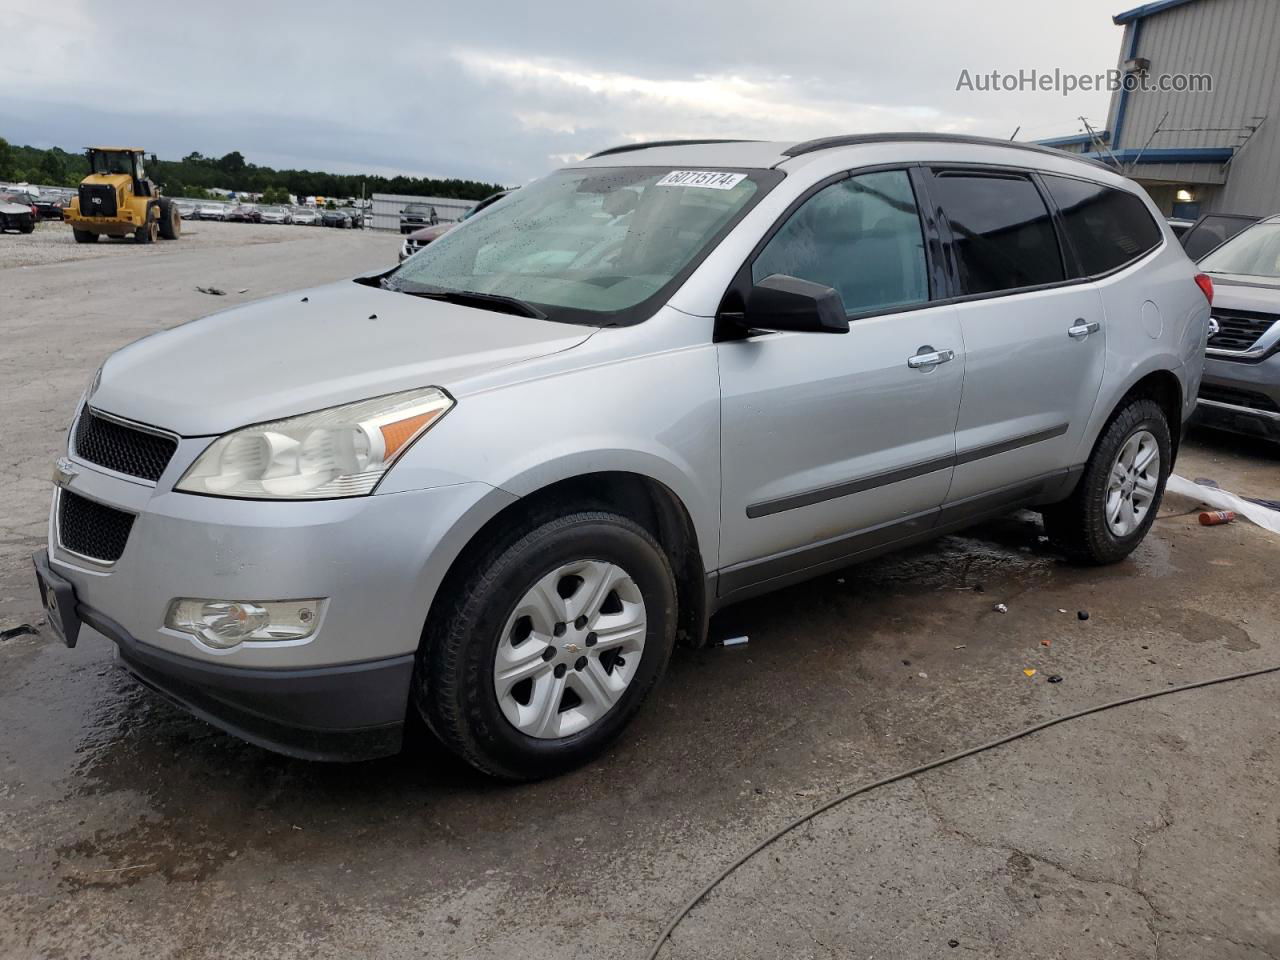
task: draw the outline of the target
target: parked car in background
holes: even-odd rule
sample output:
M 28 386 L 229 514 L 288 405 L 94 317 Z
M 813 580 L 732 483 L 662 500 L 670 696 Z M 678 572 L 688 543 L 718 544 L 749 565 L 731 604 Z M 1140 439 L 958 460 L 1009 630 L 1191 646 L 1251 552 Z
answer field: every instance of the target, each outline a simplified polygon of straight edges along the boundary
M 185 220 L 189 220 L 194 219 L 199 208 L 197 204 L 191 201 L 175 200 L 174 202 L 179 212 L 180 217 Z
M 1252 224 L 1200 259 L 1200 268 L 1213 279 L 1215 293 L 1211 315 L 1205 369 L 1198 396 L 1196 420 L 1213 428 L 1280 441 L 1280 215 Z
M 258 207 L 252 204 L 241 204 L 232 208 L 227 215 L 226 219 L 235 222 L 241 222 L 262 223 L 262 215 Z
M 1049 540 L 1080 564 L 1112 564 L 1131 554 L 1153 525 L 1201 374 L 1212 287 L 1172 237 L 1144 189 L 1101 165 L 1048 148 L 973 137 L 876 133 L 803 142 L 627 144 L 547 175 L 395 268 L 245 305 L 147 337 L 107 358 L 76 412 L 56 478 L 46 544 L 33 559 L 51 630 L 72 645 L 82 624 L 113 642 L 118 662 L 186 709 L 259 745 L 314 759 L 355 759 L 399 751 L 408 714 L 416 710 L 446 747 L 483 772 L 513 780 L 547 777 L 588 760 L 623 732 L 663 674 L 677 639 L 700 646 L 715 609 L 1024 507 L 1042 511 Z
M 1215 248 L 1259 221 L 1261 217 L 1253 215 L 1212 213 L 1204 215 L 1194 222 L 1179 238 L 1184 249 L 1193 260 L 1198 260 Z
M 349 208 L 343 208 L 348 214 L 351 228 L 358 229 L 363 229 L 365 225 L 365 213 L 363 209 L 354 206 Z
M 350 216 L 347 210 L 343 208 L 331 209 L 327 209 L 321 212 L 321 217 L 322 225 L 328 227 L 341 228 L 345 229 L 351 226 Z
M 28 235 L 34 231 L 38 217 L 36 208 L 28 194 L 0 193 L 0 232 L 13 229 Z
M 320 214 L 314 207 L 300 206 L 294 208 L 292 212 L 292 223 L 299 225 L 316 225 L 320 224 Z
M 217 202 L 207 202 L 200 205 L 197 212 L 197 218 L 201 220 L 227 220 L 228 206 Z
M 410 203 L 403 208 L 400 213 L 400 233 L 406 234 L 425 226 L 434 225 L 440 221 L 435 207 L 428 204 L 418 203 Z
M 457 223 L 440 223 L 435 225 L 422 228 L 409 234 L 402 244 L 399 256 L 401 262 L 432 242 L 457 225 Z M 499 200 L 513 191 L 507 190 L 493 194 L 477 203 L 461 217 L 458 223 L 466 221 L 487 209 Z
M 294 222 L 292 213 L 287 207 L 274 205 L 261 207 L 259 210 L 260 216 L 260 222 L 267 224 L 291 224 Z
M 32 199 L 39 219 L 62 220 L 65 197 L 60 193 L 46 192 Z

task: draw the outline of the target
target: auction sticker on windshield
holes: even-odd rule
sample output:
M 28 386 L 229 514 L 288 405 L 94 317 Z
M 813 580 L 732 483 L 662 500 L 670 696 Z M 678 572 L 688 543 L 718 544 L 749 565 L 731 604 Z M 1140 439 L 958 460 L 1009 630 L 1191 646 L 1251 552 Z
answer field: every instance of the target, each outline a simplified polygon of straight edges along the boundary
M 656 182 L 656 186 L 676 186 L 699 187 L 726 190 L 731 189 L 746 178 L 746 174 L 711 171 L 682 171 L 678 170 L 669 173 Z

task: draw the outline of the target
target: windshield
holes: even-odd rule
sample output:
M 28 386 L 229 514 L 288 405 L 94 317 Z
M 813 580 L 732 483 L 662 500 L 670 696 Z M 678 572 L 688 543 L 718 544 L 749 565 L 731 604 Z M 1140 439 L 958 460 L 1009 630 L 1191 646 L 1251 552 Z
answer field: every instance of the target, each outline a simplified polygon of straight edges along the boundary
M 678 171 L 653 167 L 562 170 L 511 194 L 481 217 L 470 218 L 416 254 L 388 277 L 387 286 L 407 292 L 464 291 L 496 295 L 532 303 L 553 320 L 593 324 L 625 324 L 644 319 L 646 302 L 680 282 L 721 235 L 783 176 L 775 171 Z
M 1259 223 L 1245 230 L 1215 249 L 1200 261 L 1200 265 L 1207 273 L 1227 273 L 1274 278 L 1280 278 L 1280 222 Z
M 133 156 L 127 153 L 106 153 L 98 151 L 91 151 L 90 156 L 92 172 L 96 174 L 124 174 L 133 175 L 134 171 Z

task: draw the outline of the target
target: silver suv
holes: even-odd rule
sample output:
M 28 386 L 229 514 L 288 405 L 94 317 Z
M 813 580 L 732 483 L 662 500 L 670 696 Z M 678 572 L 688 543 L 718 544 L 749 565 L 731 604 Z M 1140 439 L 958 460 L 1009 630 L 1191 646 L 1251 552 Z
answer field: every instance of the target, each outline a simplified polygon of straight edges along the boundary
M 232 309 L 142 340 L 110 356 L 85 394 L 56 472 L 48 545 L 34 560 L 51 621 L 73 645 L 82 625 L 115 643 L 119 661 L 144 683 L 218 726 L 271 749 L 307 758 L 362 758 L 399 750 L 408 711 L 416 710 L 445 745 L 483 771 L 509 779 L 541 777 L 582 762 L 622 731 L 662 673 L 675 643 L 702 644 L 716 608 L 1023 506 L 1043 510 L 1047 531 L 1066 554 L 1092 564 L 1123 559 L 1149 530 L 1200 382 L 1211 292 L 1140 189 L 1101 166 L 1057 152 L 1000 141 L 913 134 L 840 137 L 802 143 L 690 142 L 618 147 L 551 174 L 448 233 L 397 268 Z

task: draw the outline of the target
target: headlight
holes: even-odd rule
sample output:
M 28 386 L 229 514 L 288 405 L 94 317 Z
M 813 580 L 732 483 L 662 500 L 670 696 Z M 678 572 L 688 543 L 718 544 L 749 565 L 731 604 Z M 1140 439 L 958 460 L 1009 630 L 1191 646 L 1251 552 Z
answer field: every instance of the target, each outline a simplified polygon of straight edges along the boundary
M 357 402 L 241 429 L 220 437 L 195 461 L 175 487 L 180 491 L 228 497 L 278 499 L 336 498 L 368 495 L 401 453 L 455 404 L 443 390 L 428 387 Z

